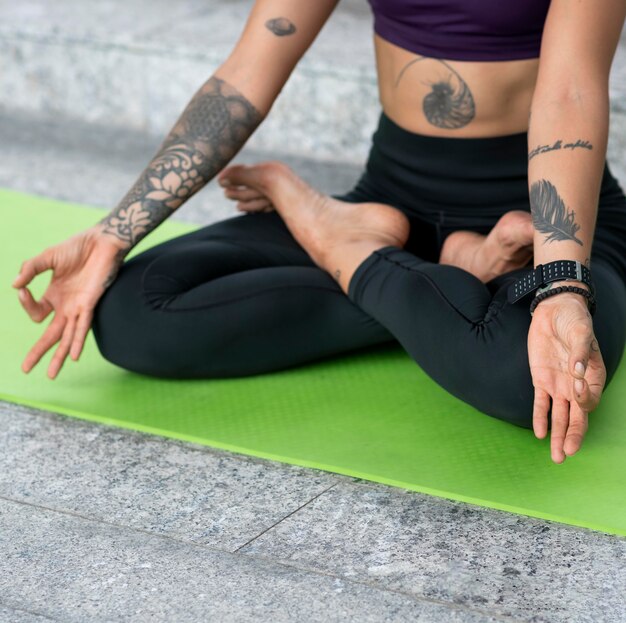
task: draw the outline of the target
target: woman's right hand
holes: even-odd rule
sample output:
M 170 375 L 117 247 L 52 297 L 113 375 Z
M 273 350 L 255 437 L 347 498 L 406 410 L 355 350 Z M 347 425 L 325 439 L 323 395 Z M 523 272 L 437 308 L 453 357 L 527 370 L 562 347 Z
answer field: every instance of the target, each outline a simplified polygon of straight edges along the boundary
M 48 369 L 48 378 L 55 379 L 68 354 L 76 361 L 79 357 L 92 321 L 94 308 L 104 292 L 113 282 L 129 250 L 128 246 L 108 235 L 103 234 L 97 225 L 81 232 L 58 244 L 47 248 L 39 254 L 23 262 L 18 276 L 12 285 L 19 290 L 18 297 L 26 312 L 34 322 L 41 323 L 54 309 L 54 317 L 41 337 L 26 355 L 21 367 L 27 374 L 39 361 L 47 351 L 60 341 Z M 50 283 L 39 301 L 35 300 L 27 286 L 36 275 L 50 269 L 54 271 Z

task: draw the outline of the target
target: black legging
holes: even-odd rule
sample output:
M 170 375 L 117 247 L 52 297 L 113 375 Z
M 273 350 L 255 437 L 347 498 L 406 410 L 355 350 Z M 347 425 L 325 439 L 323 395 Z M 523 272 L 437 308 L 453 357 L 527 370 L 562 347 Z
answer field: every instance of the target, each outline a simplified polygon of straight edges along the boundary
M 374 252 L 357 267 L 346 296 L 331 276 L 315 265 L 286 227 L 278 213 L 252 213 L 226 219 L 155 246 L 125 261 L 115 281 L 100 300 L 94 314 L 93 331 L 100 352 L 108 361 L 133 372 L 167 378 L 211 378 L 244 376 L 274 371 L 396 339 L 424 371 L 450 393 L 491 416 L 528 428 L 532 427 L 533 387 L 528 363 L 527 336 L 531 319 L 527 303 L 509 304 L 506 300 L 507 285 L 532 268 L 532 264 L 484 283 L 463 269 L 436 263 L 446 234 L 461 229 L 487 233 L 503 213 L 515 209 L 528 210 L 526 134 L 473 139 L 427 137 L 406 132 L 382 115 L 364 175 L 353 191 L 341 198 L 351 202 L 381 201 L 401 209 L 411 220 L 411 235 L 405 248 L 385 247 Z M 598 296 L 594 327 L 607 370 L 607 386 L 616 371 L 626 340 L 626 197 L 606 166 L 604 174 L 591 266 Z

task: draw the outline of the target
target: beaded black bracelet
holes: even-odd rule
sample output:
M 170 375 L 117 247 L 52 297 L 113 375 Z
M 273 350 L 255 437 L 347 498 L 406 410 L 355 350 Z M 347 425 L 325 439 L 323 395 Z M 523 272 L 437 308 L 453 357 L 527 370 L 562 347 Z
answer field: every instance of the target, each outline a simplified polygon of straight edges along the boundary
M 559 286 L 557 287 L 537 294 L 532 301 L 530 305 L 530 315 L 532 316 L 537 305 L 543 300 L 551 296 L 564 292 L 573 292 L 579 294 L 581 294 L 586 297 L 589 311 L 592 316 L 595 312 L 596 306 L 595 296 L 589 290 L 573 286 Z

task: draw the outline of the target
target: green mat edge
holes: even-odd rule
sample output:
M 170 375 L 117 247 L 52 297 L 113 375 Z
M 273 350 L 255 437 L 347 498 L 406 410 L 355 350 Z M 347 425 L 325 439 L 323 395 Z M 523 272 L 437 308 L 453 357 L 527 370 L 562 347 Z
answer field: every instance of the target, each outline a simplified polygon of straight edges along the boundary
M 271 453 L 248 449 L 242 446 L 213 441 L 156 427 L 139 424 L 128 424 L 123 420 L 90 414 L 34 400 L 23 399 L 0 391 L 0 399 L 17 404 L 28 406 L 79 419 L 146 433 L 166 438 L 170 438 L 237 453 L 275 461 L 285 464 L 290 464 L 363 479 L 430 495 L 448 500 L 465 502 L 481 507 L 485 507 L 512 513 L 519 515 L 553 521 L 563 525 L 571 525 L 609 534 L 626 537 L 626 530 L 580 520 L 538 511 L 529 511 L 516 506 L 508 505 L 470 496 L 466 496 L 437 489 L 412 484 L 359 471 L 301 459 L 296 459 Z

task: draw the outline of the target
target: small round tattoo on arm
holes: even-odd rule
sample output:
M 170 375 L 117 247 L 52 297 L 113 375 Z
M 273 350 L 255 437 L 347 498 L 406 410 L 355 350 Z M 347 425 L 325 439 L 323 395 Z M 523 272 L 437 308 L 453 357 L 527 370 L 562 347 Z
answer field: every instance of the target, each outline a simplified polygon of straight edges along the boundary
M 296 32 L 296 28 L 294 24 L 288 19 L 283 17 L 269 19 L 265 24 L 266 28 L 271 31 L 275 35 L 281 37 L 290 35 Z

